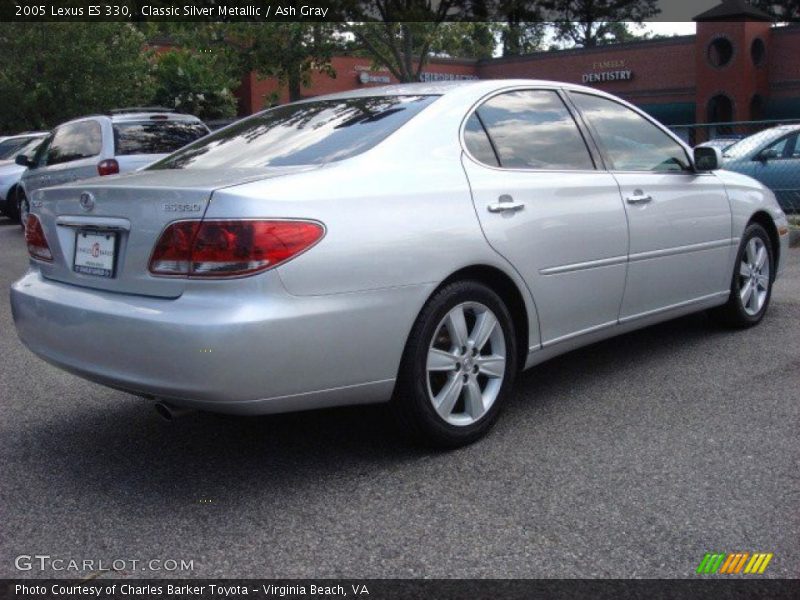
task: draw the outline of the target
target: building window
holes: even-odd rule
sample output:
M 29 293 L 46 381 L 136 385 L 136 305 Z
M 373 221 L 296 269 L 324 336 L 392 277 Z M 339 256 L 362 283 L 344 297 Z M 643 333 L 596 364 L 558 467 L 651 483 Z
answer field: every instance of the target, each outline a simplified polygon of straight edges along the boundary
M 764 117 L 764 100 L 762 96 L 756 93 L 752 98 L 750 104 L 750 120 L 762 120 Z
M 730 63 L 733 56 L 734 50 L 733 45 L 730 40 L 724 37 L 718 37 L 711 41 L 708 47 L 707 53 L 708 59 L 711 65 L 718 68 L 723 67 Z
M 721 123 L 733 121 L 734 114 L 733 103 L 730 97 L 724 94 L 717 94 L 711 98 L 708 104 L 708 117 L 707 122 L 712 123 Z
M 758 67 L 763 65 L 766 53 L 766 48 L 764 43 L 761 38 L 756 38 L 751 45 L 751 57 L 754 65 Z

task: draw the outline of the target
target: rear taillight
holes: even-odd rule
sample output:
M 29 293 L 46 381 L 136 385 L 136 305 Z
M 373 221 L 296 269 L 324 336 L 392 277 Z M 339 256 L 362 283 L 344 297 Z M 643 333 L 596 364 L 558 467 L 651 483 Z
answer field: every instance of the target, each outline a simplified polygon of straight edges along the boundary
M 104 176 L 118 174 L 120 171 L 118 162 L 114 159 L 107 159 L 100 162 L 97 167 L 99 176 Z
M 325 229 L 319 223 L 306 221 L 252 220 L 209 220 L 205 221 L 181 221 L 171 224 L 164 230 L 155 247 L 149 265 L 150 272 L 157 275 L 187 275 L 191 277 L 232 277 L 253 274 L 276 266 L 289 260 L 312 246 L 322 238 Z
M 31 257 L 39 260 L 48 261 L 52 261 L 53 257 L 43 231 L 40 221 L 36 215 L 29 214 L 26 224 L 25 234 L 28 250 Z

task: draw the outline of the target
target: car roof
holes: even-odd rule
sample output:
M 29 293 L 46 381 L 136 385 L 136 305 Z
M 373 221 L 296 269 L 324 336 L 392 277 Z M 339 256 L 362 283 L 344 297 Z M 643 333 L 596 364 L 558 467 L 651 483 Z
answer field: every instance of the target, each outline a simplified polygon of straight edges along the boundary
M 48 132 L 26 132 L 28 133 L 17 134 L 0 138 L 4 141 L 9 140 L 24 138 L 33 138 L 44 137 L 48 135 Z
M 327 95 L 304 99 L 303 102 L 377 96 L 406 95 L 440 95 L 445 96 L 467 91 L 472 91 L 482 95 L 496 90 L 500 90 L 511 87 L 555 87 L 577 91 L 590 92 L 594 94 L 612 97 L 607 93 L 597 89 L 570 83 L 550 80 L 528 79 L 481 79 L 479 80 L 465 80 L 413 83 L 405 83 L 374 87 L 356 89 Z
M 169 112 L 160 112 L 156 111 L 152 112 L 133 112 L 119 113 L 110 115 L 111 121 L 115 123 L 118 122 L 125 122 L 149 120 L 170 121 L 183 121 L 202 122 L 199 118 L 193 115 Z M 159 117 L 156 119 L 153 117 Z
M 125 113 L 110 115 L 97 114 L 93 115 L 88 115 L 60 123 L 59 127 L 69 124 L 92 120 L 107 119 L 113 123 L 136 122 L 146 121 L 151 119 L 156 122 L 163 121 L 185 121 L 203 124 L 202 120 L 193 115 L 178 113 L 156 112 L 137 112 L 135 113 Z M 157 120 L 152 118 L 158 116 Z
M 778 131 L 785 133 L 785 132 L 789 132 L 794 131 L 800 129 L 800 124 L 788 124 L 784 125 L 780 125 L 771 129 Z

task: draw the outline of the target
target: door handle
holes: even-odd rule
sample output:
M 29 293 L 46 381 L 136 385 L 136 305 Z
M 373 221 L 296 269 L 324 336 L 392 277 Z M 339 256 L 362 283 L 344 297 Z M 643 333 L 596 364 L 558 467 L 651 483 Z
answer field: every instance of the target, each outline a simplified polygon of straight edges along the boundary
M 504 194 L 499 197 L 496 203 L 489 204 L 487 208 L 489 212 L 495 213 L 508 212 L 515 212 L 524 209 L 524 203 L 514 201 L 510 195 Z
M 629 204 L 643 204 L 651 202 L 654 199 L 648 194 L 646 194 L 640 190 L 634 190 L 633 195 L 627 197 L 626 200 Z

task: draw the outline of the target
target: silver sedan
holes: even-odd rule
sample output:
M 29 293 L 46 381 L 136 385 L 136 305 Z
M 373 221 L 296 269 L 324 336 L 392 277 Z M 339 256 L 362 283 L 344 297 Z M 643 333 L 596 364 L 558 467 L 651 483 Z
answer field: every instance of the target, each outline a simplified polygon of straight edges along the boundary
M 496 419 L 517 372 L 582 345 L 694 311 L 712 309 L 714 316 L 734 326 L 753 326 L 763 318 L 788 245 L 788 224 L 771 191 L 746 176 L 717 170 L 719 150 L 691 150 L 648 115 L 617 98 L 589 88 L 544 81 L 493 81 L 390 86 L 318 98 L 266 110 L 195 142 L 141 172 L 51 188 L 34 194 L 27 230 L 31 269 L 12 287 L 11 300 L 18 335 L 31 350 L 48 361 L 85 378 L 176 406 L 245 415 L 389 401 L 405 428 L 427 442 L 450 447 L 470 442 L 485 434 Z

